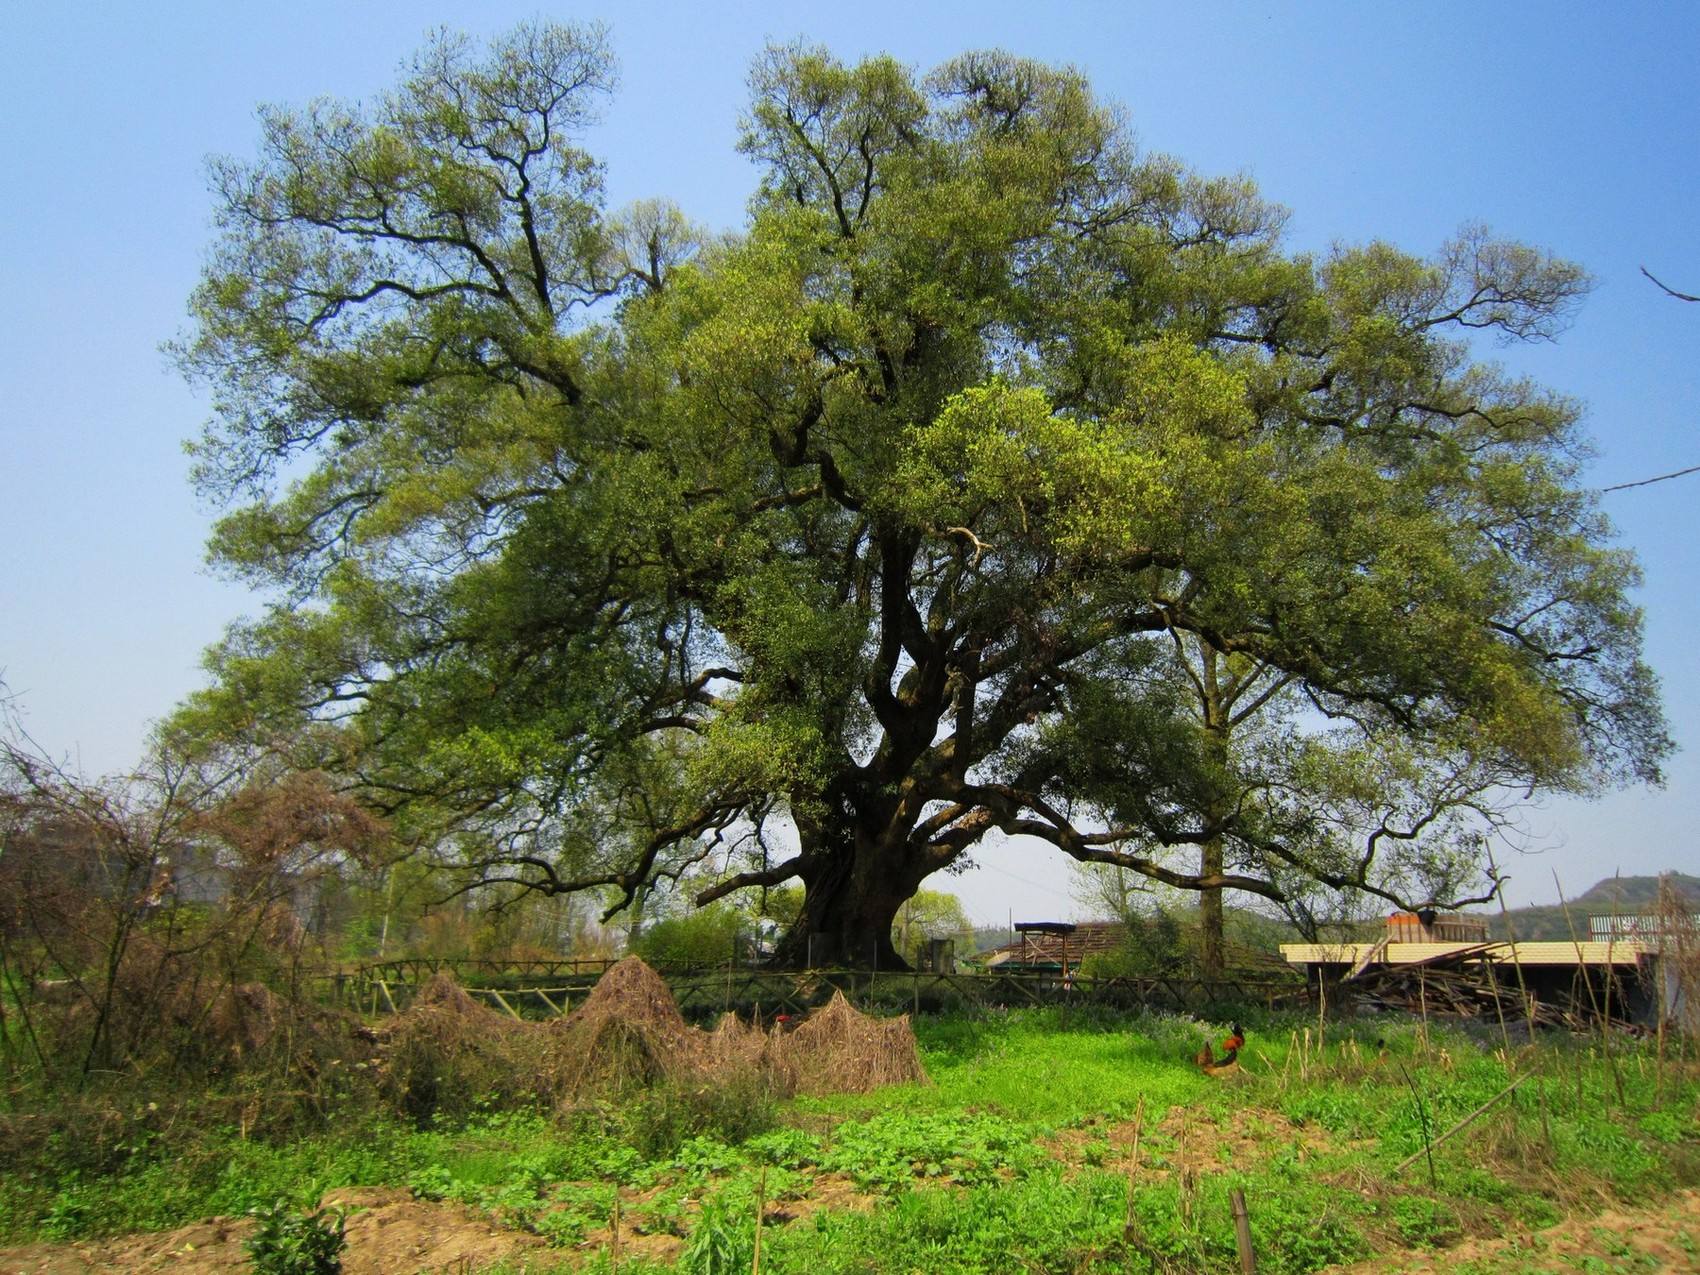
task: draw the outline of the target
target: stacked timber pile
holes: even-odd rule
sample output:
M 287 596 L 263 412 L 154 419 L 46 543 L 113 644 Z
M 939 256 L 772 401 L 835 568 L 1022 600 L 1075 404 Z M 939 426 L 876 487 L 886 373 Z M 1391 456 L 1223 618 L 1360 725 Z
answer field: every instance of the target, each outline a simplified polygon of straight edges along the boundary
M 1535 1026 L 1585 1030 L 1588 1024 L 1582 1006 L 1557 1004 L 1531 997 L 1527 1003 L 1512 970 L 1488 958 L 1490 953 L 1504 944 L 1486 943 L 1407 965 L 1361 962 L 1348 977 L 1358 1003 L 1367 1008 L 1399 1011 L 1415 1015 L 1502 1019 L 1509 1024 L 1531 1020 Z

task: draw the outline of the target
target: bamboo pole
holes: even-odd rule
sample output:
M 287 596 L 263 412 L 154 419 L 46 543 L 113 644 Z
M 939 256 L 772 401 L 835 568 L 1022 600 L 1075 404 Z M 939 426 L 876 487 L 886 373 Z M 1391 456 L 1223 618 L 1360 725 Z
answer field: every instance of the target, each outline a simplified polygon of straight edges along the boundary
M 1662 1108 L 1665 1071 L 1665 1045 L 1666 1025 L 1664 1009 L 1665 990 L 1664 985 L 1664 972 L 1661 967 L 1658 975 L 1660 983 L 1657 992 L 1659 999 L 1660 1014 L 1657 1029 L 1657 1044 L 1655 1109 Z
M 1176 1173 L 1177 1178 L 1179 1209 L 1183 1225 L 1191 1225 L 1191 1198 L 1189 1173 L 1186 1163 L 1186 1109 L 1182 1107 L 1177 1142 Z
M 1419 1156 L 1426 1155 L 1428 1172 L 1432 1189 L 1437 1189 L 1436 1173 L 1432 1153 L 1433 1144 L 1430 1135 L 1427 1108 L 1413 1078 L 1402 1062 L 1398 1066 L 1412 1093 L 1418 1110 L 1421 1132 L 1423 1139 L 1423 1149 L 1402 1162 L 1393 1172 L 1397 1172 Z
M 760 1275 L 763 1225 L 765 1210 L 767 1183 L 767 1167 L 764 1163 L 761 1170 L 757 1199 L 752 1266 L 752 1275 Z
M 1517 1078 L 1493 1097 L 1469 1113 L 1444 1132 L 1430 1141 L 1427 1136 L 1426 1114 L 1423 1122 L 1424 1126 L 1425 1146 L 1396 1165 L 1391 1173 L 1396 1175 L 1425 1154 L 1429 1156 L 1429 1167 L 1432 1186 L 1434 1173 L 1432 1157 L 1433 1148 L 1445 1142 L 1501 1101 L 1515 1090 L 1527 1079 L 1526 1075 Z
M 1535 1010 L 1533 1000 L 1529 992 L 1521 963 L 1515 931 L 1503 893 L 1503 880 L 1497 876 L 1497 869 L 1490 858 L 1490 870 L 1494 875 L 1496 896 L 1499 903 L 1521 996 L 1524 1001 L 1527 1033 L 1532 1044 L 1535 1025 Z
M 1138 1230 L 1135 1206 L 1135 1193 L 1139 1159 L 1139 1148 L 1144 1112 L 1144 1094 L 1139 1097 L 1135 1120 L 1131 1154 L 1129 1162 L 1125 1221 L 1124 1226 L 1124 1244 L 1132 1244 Z
M 1230 1191 L 1230 1199 L 1235 1225 L 1240 1268 L 1242 1275 L 1256 1275 L 1256 1265 L 1249 1222 L 1249 1217 L 1243 1191 L 1237 1187 Z
M 1318 977 L 1318 1023 L 1317 1034 L 1319 1061 L 1325 1058 L 1326 989 L 1326 978 Z
M 1508 1070 L 1513 1068 L 1512 1052 L 1510 1048 L 1508 1031 L 1505 1020 L 1502 1001 L 1497 984 L 1497 980 L 1493 967 L 1494 963 L 1491 958 L 1484 957 L 1483 964 L 1487 973 L 1490 987 L 1493 997 L 1498 1022 L 1502 1036 L 1502 1043 L 1505 1053 L 1506 1065 Z
M 508 1001 L 503 997 L 500 991 L 491 987 L 487 992 L 517 1021 L 523 1021 L 521 1017 Z
M 1426 970 L 1420 965 L 1418 969 L 1419 979 L 1419 995 L 1421 1018 L 1421 1033 L 1422 1049 L 1426 1059 L 1430 1049 L 1429 1020 L 1426 993 Z

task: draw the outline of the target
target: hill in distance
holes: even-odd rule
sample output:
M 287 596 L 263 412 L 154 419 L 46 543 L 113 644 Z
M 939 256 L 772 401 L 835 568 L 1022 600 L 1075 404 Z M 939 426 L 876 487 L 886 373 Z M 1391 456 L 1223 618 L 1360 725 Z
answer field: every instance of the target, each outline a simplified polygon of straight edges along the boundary
M 1660 876 L 1624 876 L 1604 878 L 1582 893 L 1566 899 L 1569 916 L 1567 921 L 1564 904 L 1557 903 L 1528 906 L 1509 910 L 1509 919 L 1517 937 L 1524 940 L 1567 940 L 1573 937 L 1588 938 L 1588 917 L 1596 915 L 1638 915 L 1656 911 Z M 1700 877 L 1674 872 L 1665 875 L 1672 887 L 1690 902 L 1696 912 L 1700 912 Z M 1477 913 L 1489 921 L 1490 933 L 1496 939 L 1508 938 L 1505 919 L 1498 911 Z

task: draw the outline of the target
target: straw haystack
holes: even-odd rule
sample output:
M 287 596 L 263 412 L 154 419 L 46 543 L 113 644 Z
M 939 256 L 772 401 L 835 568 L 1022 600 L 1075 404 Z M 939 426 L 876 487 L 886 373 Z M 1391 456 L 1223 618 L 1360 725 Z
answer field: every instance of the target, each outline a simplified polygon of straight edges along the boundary
M 446 974 L 435 975 L 384 1034 L 386 1056 L 415 1103 L 427 1099 L 446 1076 L 467 1069 L 445 1064 L 450 1056 L 475 1064 L 474 1074 L 505 1073 L 497 1088 L 527 1092 L 560 1103 L 665 1083 L 694 1085 L 757 1082 L 778 1094 L 865 1092 L 890 1084 L 926 1080 L 907 1015 L 890 1021 L 859 1013 L 839 993 L 792 1032 L 770 1032 L 726 1014 L 712 1033 L 687 1025 L 666 982 L 640 958 L 630 956 L 608 969 L 576 1012 L 547 1024 L 519 1022 L 478 1004 Z
M 827 1005 L 811 1014 L 794 1032 L 772 1038 L 772 1053 L 779 1064 L 790 1070 L 796 1092 L 805 1094 L 864 1093 L 897 1083 L 928 1082 L 908 1014 L 890 1020 L 869 1016 L 853 1008 L 838 990 Z
M 628 957 L 607 970 L 578 1010 L 547 1028 L 551 1038 L 549 1070 L 560 1096 L 565 1097 L 667 1081 L 692 1081 L 709 1072 L 710 1056 L 708 1037 L 685 1022 L 665 981 L 639 957 Z

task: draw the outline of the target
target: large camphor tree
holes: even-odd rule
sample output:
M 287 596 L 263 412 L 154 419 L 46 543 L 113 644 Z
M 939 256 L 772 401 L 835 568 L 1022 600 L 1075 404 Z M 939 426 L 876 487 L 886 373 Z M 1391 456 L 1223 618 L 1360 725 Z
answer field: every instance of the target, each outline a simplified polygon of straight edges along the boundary
M 178 356 L 212 391 L 216 415 L 195 448 L 202 488 L 227 503 L 212 558 L 271 593 L 270 607 L 211 653 L 212 685 L 179 712 L 180 735 L 261 744 L 338 775 L 414 843 L 484 883 L 609 892 L 614 908 L 689 872 L 701 899 L 800 880 L 805 905 L 783 955 L 896 965 L 891 922 L 901 903 L 991 833 L 1036 836 L 1081 861 L 1120 864 L 1174 886 L 1281 898 L 1299 883 L 1441 904 L 1470 884 L 1498 794 L 1653 779 L 1669 746 L 1628 593 L 1637 575 L 1577 480 L 1577 406 L 1472 358 L 1470 337 L 1549 338 L 1586 288 L 1579 268 L 1470 228 L 1429 261 L 1378 243 L 1311 257 L 1282 247 L 1280 214 L 1243 179 L 1210 180 L 1140 151 L 1079 75 L 999 53 L 968 54 L 923 77 L 885 57 L 848 66 L 813 48 L 772 48 L 755 63 L 741 147 L 761 173 L 742 231 L 710 237 L 661 201 L 608 213 L 595 161 L 574 144 L 614 77 L 602 32 L 537 24 L 483 49 L 440 36 L 379 101 L 265 110 L 258 158 L 214 165 L 220 229 Z

